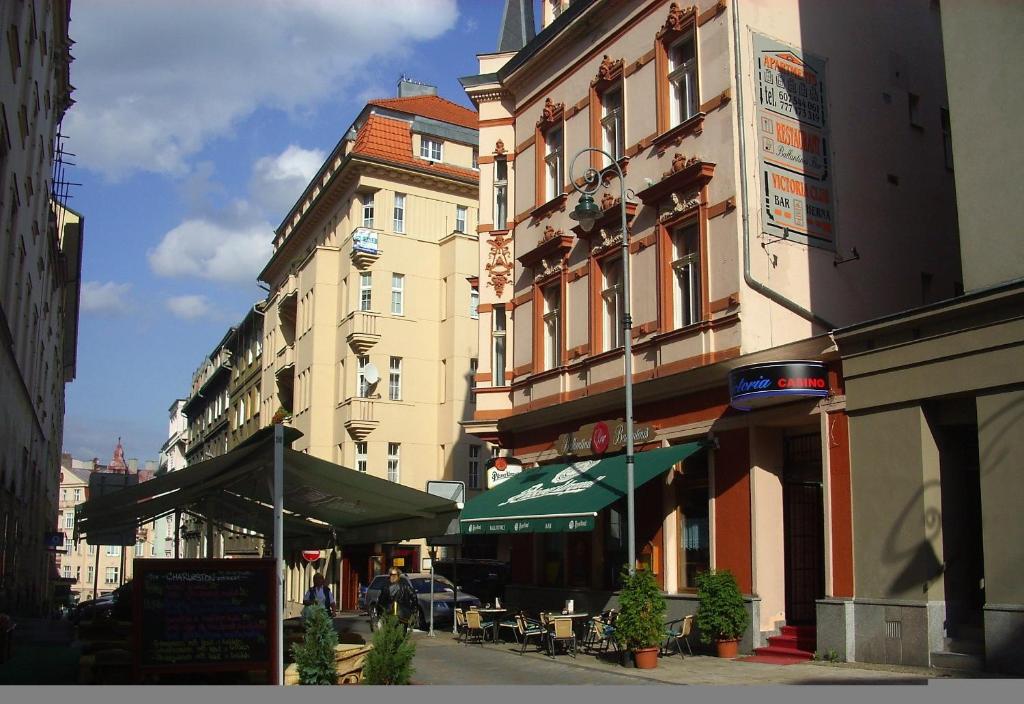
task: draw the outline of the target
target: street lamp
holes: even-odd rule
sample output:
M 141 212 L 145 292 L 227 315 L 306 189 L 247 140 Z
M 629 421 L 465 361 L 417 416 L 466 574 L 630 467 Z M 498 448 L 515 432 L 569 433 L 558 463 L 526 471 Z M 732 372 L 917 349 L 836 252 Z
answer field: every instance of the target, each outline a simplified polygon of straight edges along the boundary
M 633 575 L 636 566 L 635 545 L 633 405 L 632 392 L 632 358 L 630 296 L 629 235 L 627 224 L 627 195 L 623 172 L 616 160 L 609 153 L 597 148 L 589 147 L 581 150 L 574 156 L 570 166 L 570 183 L 575 191 L 581 194 L 579 202 L 569 217 L 579 222 L 582 229 L 587 232 L 591 231 L 602 212 L 593 199 L 593 195 L 602 184 L 602 173 L 590 166 L 584 174 L 582 187 L 577 185 L 573 175 L 576 162 L 581 155 L 596 153 L 607 159 L 619 180 L 622 242 L 623 302 L 622 323 L 624 338 L 625 415 L 627 488 L 628 558 L 628 572 Z

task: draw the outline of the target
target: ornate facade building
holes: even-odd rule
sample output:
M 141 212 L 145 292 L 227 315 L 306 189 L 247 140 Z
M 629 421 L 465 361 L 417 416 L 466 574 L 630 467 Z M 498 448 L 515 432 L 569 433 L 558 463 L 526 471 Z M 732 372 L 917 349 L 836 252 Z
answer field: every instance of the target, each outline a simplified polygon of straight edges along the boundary
M 532 3 L 508 1 L 497 53 L 480 55 L 480 73 L 460 80 L 480 112 L 480 316 L 476 414 L 466 428 L 531 467 L 574 462 L 579 473 L 613 466 L 625 407 L 625 340 L 630 339 L 637 467 L 674 455 L 670 448 L 702 441 L 705 449 L 647 475 L 636 491 L 637 562 L 654 572 L 675 617 L 695 612 L 695 576 L 708 569 L 730 569 L 744 594 L 753 621 L 741 644 L 742 649 L 801 647 L 810 658 L 818 631 L 833 639 L 837 621 L 852 628 L 844 601 L 855 597 L 849 437 L 843 367 L 831 330 L 962 291 L 957 245 L 953 179 L 942 128 L 946 99 L 938 3 L 812 3 L 795 0 L 545 1 L 542 32 L 532 35 Z M 530 501 L 557 489 L 519 478 L 513 521 L 498 508 L 472 526 L 512 568 L 509 602 L 546 609 L 568 597 L 592 613 L 614 603 L 620 568 L 626 561 L 626 500 L 591 505 L 562 532 L 549 532 L 566 516 L 528 517 Z M 592 230 L 570 218 L 589 172 L 597 212 Z M 907 663 L 927 664 L 927 646 L 906 643 L 902 652 Z M 896 590 L 874 595 L 913 615 Z M 886 631 L 880 616 L 867 627 L 873 636 Z
M 4 49 L 0 53 L 0 403 L 4 409 L 0 416 L 0 612 L 40 613 L 52 599 L 51 579 L 55 574 L 54 553 L 43 544 L 57 517 L 57 497 L 64 422 L 65 384 L 75 379 L 82 242 L 84 218 L 64 206 L 63 166 L 57 157 L 59 124 L 71 104 L 69 16 L 69 0 L 42 0 L 38 2 L 3 2 L 0 7 Z

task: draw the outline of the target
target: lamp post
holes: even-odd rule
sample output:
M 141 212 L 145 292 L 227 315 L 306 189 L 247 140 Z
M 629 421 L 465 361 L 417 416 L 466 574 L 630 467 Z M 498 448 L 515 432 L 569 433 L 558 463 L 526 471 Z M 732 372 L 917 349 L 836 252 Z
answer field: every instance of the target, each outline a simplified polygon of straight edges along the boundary
M 584 186 L 577 186 L 574 176 L 574 168 L 579 157 L 585 154 L 598 154 L 606 158 L 619 178 L 622 244 L 623 302 L 622 321 L 624 341 L 625 416 L 627 489 L 627 511 L 628 537 L 627 549 L 629 574 L 634 574 L 636 566 L 635 543 L 634 466 L 633 411 L 632 386 L 632 354 L 630 300 L 629 234 L 627 223 L 627 193 L 624 180 L 624 174 L 617 162 L 609 153 L 597 148 L 589 147 L 581 150 L 574 156 L 569 169 L 570 176 L 569 181 L 575 191 L 582 195 L 569 217 L 579 222 L 582 229 L 589 232 L 603 213 L 592 197 L 602 184 L 601 172 L 589 166 L 583 176 Z

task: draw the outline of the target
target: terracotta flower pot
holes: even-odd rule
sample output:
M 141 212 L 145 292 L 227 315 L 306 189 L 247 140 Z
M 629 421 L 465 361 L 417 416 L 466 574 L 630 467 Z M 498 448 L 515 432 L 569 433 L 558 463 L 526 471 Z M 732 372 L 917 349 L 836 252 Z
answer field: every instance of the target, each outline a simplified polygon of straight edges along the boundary
M 731 639 L 727 640 L 716 640 L 716 653 L 718 658 L 735 658 L 738 654 L 738 639 Z
M 635 664 L 637 669 L 653 669 L 657 667 L 658 661 L 658 647 L 647 648 L 634 651 Z

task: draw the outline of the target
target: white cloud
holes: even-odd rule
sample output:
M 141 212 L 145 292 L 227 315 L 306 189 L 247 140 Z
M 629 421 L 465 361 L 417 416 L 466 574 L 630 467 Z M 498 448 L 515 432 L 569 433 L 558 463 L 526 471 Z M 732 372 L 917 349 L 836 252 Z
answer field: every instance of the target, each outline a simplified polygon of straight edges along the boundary
M 79 164 L 117 179 L 138 170 L 181 175 L 188 172 L 188 160 L 212 138 L 229 135 L 233 125 L 260 108 L 279 109 L 296 115 L 351 90 L 376 62 L 407 54 L 412 43 L 433 39 L 455 26 L 458 16 L 455 0 L 309 0 L 299 3 L 287 0 L 219 0 L 215 2 L 135 2 L 127 12 L 124 0 L 92 0 L 75 6 L 70 31 L 75 43 L 72 75 L 77 103 L 69 112 L 62 130 L 72 137 Z
M 169 298 L 166 302 L 167 308 L 176 316 L 185 320 L 194 320 L 213 315 L 210 304 L 206 297 L 202 295 L 183 295 Z
M 295 145 L 290 145 L 281 154 L 261 157 L 253 165 L 250 186 L 250 193 L 254 202 L 265 211 L 282 218 L 291 207 L 322 164 L 327 154 L 321 150 L 307 150 Z
M 196 218 L 186 220 L 168 232 L 157 246 L 148 253 L 149 264 L 156 275 L 171 277 L 192 277 L 231 283 L 254 283 L 258 274 L 269 260 L 272 252 L 273 227 L 267 222 L 236 225 L 220 223 L 207 218 Z
M 81 310 L 85 312 L 104 314 L 118 314 L 127 312 L 130 308 L 129 295 L 133 284 L 127 283 L 87 281 L 82 284 L 81 297 Z

